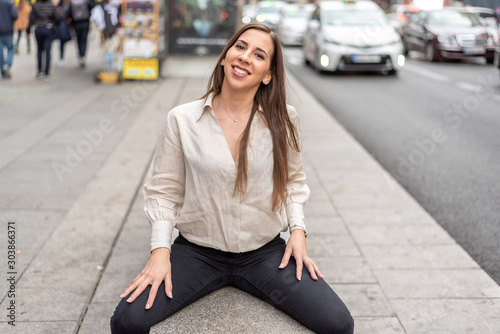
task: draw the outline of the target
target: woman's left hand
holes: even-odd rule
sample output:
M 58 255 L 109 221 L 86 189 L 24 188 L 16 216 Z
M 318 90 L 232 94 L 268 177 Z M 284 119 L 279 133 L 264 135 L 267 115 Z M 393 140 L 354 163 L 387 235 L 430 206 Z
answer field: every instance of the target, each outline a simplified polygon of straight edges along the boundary
M 305 235 L 305 232 L 299 229 L 296 229 L 292 231 L 286 247 L 285 252 L 279 267 L 281 269 L 285 268 L 288 264 L 290 257 L 293 256 L 296 262 L 296 277 L 300 282 L 303 266 L 304 264 L 309 271 L 310 275 L 313 280 L 317 280 L 319 275 L 320 278 L 324 278 L 317 266 L 313 261 L 307 254 Z

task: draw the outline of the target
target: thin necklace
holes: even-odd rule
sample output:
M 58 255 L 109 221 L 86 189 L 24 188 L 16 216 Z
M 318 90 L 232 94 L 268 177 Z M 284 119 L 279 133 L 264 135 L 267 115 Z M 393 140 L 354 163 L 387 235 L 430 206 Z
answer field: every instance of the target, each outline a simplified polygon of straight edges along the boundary
M 223 102 L 221 97 L 219 97 L 219 104 L 227 115 L 231 119 L 236 123 L 241 117 L 241 116 L 249 111 L 253 105 L 253 103 L 244 111 L 236 118 L 234 118 L 230 115 L 225 106 Z

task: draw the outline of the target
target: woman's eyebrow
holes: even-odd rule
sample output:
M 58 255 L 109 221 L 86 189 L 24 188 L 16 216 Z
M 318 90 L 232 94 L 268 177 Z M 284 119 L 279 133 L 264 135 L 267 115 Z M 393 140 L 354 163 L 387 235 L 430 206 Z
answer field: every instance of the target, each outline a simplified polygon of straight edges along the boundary
M 248 46 L 248 43 L 245 41 L 241 39 L 239 39 L 238 42 L 240 42 L 246 46 Z M 267 52 L 264 49 L 260 48 L 257 47 L 256 49 L 266 54 L 267 56 Z

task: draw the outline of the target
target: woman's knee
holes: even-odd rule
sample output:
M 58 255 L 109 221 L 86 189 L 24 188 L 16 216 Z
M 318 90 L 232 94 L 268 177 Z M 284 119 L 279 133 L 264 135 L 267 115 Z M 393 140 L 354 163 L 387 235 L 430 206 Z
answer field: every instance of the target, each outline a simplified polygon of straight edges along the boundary
M 342 334 L 352 334 L 354 331 L 354 320 L 350 314 L 346 314 L 342 316 L 339 315 L 331 317 L 325 320 L 321 329 L 317 331 L 317 333 Z
M 129 307 L 119 307 L 124 305 L 119 305 L 110 320 L 111 334 L 145 334 L 149 333 L 150 328 L 144 321 L 144 319 L 135 312 L 133 312 L 133 309 Z

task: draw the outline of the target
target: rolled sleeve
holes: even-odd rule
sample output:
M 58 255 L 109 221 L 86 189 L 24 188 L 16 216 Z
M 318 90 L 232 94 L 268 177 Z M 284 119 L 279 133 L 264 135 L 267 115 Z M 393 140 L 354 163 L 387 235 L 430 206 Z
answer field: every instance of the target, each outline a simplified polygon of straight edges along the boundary
M 176 224 L 176 220 L 177 214 L 183 202 L 185 187 L 185 171 L 184 160 L 178 123 L 175 118 L 175 109 L 168 114 L 166 124 L 161 136 L 157 143 L 154 156 L 149 170 L 147 180 L 143 188 L 143 193 L 145 204 L 144 210 L 149 221 L 152 225 L 151 244 L 151 250 L 161 247 L 166 247 L 170 249 L 172 232 Z

